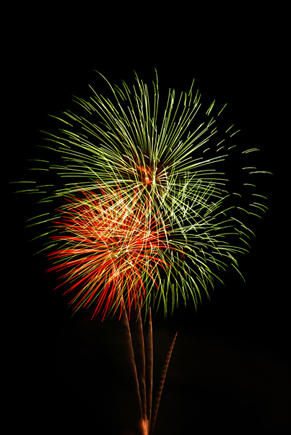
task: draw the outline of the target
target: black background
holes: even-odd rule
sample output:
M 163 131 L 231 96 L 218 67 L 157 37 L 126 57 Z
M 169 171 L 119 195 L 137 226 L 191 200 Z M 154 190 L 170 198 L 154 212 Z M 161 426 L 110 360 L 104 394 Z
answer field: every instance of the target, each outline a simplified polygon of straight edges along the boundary
M 30 235 L 23 222 L 29 213 L 26 196 L 11 193 L 14 188 L 7 182 L 26 178 L 26 159 L 35 156 L 36 146 L 43 139 L 38 130 L 47 130 L 50 125 L 47 114 L 57 114 L 71 105 L 71 94 L 87 96 L 89 83 L 103 94 L 107 88 L 93 70 L 98 70 L 113 83 L 120 84 L 121 78 L 130 84 L 134 82 L 133 69 L 148 84 L 154 77 L 154 67 L 158 70 L 161 93 L 173 86 L 177 91 L 188 90 L 194 76 L 203 97 L 229 103 L 231 120 L 242 130 L 242 141 L 249 147 L 260 147 L 260 167 L 272 172 L 274 176 L 267 176 L 263 189 L 268 198 L 269 210 L 262 220 L 255 221 L 251 253 L 239 261 L 247 283 L 231 272 L 225 279 L 225 287 L 218 285 L 208 301 L 205 297 L 196 314 L 192 306 L 176 310 L 172 318 L 164 321 L 160 313 L 154 319 L 154 341 L 155 377 L 159 376 L 165 356 L 176 331 L 178 335 L 167 377 L 156 427 L 156 434 L 194 433 L 198 435 L 217 432 L 232 433 L 287 433 L 291 430 L 290 399 L 289 242 L 289 155 L 290 141 L 288 131 L 290 91 L 289 86 L 287 33 L 284 24 L 284 11 L 209 10 L 198 12 L 194 5 L 187 11 L 181 5 L 179 10 L 167 10 L 160 14 L 155 9 L 130 11 L 96 9 L 82 18 L 78 11 L 61 17 L 57 11 L 40 11 L 34 21 L 25 10 L 11 29 L 11 38 L 7 39 L 4 72 L 8 75 L 3 82 L 5 99 L 2 145 L 2 166 L 5 173 L 2 247 L 4 256 L 3 281 L 3 307 L 8 348 L 7 353 L 9 384 L 7 400 L 11 426 L 29 428 L 31 433 L 40 433 L 47 428 L 64 431 L 77 430 L 105 433 L 114 418 L 115 391 L 118 387 L 118 360 L 109 363 L 102 345 L 98 350 L 98 332 L 102 327 L 88 323 L 86 314 L 70 320 L 62 294 L 53 291 L 54 277 L 43 273 L 46 266 L 44 258 L 30 258 L 34 248 L 28 243 Z

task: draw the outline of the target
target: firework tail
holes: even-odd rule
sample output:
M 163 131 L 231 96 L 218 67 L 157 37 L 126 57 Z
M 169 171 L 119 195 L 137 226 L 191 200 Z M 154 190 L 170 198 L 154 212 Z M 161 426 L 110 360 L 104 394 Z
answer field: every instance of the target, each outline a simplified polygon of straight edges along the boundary
M 148 329 L 146 344 L 146 367 L 147 389 L 147 407 L 148 423 L 149 429 L 151 425 L 152 411 L 152 406 L 153 384 L 153 336 L 152 325 L 151 310 L 149 310 Z
M 145 435 L 153 435 L 163 388 L 170 360 L 177 334 L 175 336 L 167 356 L 158 390 L 154 402 L 154 409 L 153 406 L 153 331 L 152 326 L 151 309 L 148 313 L 147 332 L 145 337 L 144 335 L 140 309 L 132 309 L 131 326 L 130 328 L 126 309 L 123 309 L 122 315 L 120 321 L 121 326 L 124 330 L 124 358 L 134 379 L 134 390 L 131 390 L 131 394 L 135 397 L 138 405 L 139 413 L 135 414 L 135 423 L 136 427 L 132 428 Z M 133 416 L 132 408 L 131 410 L 131 416 Z M 134 421 L 130 419 L 132 425 Z
M 116 379 L 116 384 L 113 404 L 114 408 L 114 417 L 119 429 L 126 430 L 137 430 L 139 422 L 142 421 L 142 408 L 139 381 L 133 348 L 132 337 L 127 314 L 126 309 L 123 309 L 121 317 L 109 338 L 107 342 L 106 349 L 109 354 L 109 359 L 114 362 L 118 361 L 118 365 L 115 367 L 116 371 L 115 375 Z
M 135 310 L 135 308 L 132 312 L 132 319 L 131 319 L 133 326 L 131 329 L 132 346 L 134 351 L 135 361 L 139 386 L 140 399 L 142 412 L 142 417 L 144 421 L 148 421 L 147 406 L 147 390 L 146 367 L 146 358 L 144 338 L 143 329 L 140 310 Z
M 167 356 L 165 364 L 162 373 L 160 384 L 156 395 L 155 400 L 153 407 L 153 412 L 150 430 L 149 435 L 152 435 L 154 431 L 157 416 L 161 399 L 162 394 L 165 381 L 172 353 L 175 343 L 178 332 L 176 332 Z

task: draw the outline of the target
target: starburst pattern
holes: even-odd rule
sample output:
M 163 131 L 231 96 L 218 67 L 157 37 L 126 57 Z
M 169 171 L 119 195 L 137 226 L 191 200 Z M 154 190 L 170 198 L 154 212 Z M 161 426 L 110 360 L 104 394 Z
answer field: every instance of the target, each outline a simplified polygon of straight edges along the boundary
M 52 216 L 48 211 L 33 218 L 32 224 L 59 222 L 42 234 L 51 236 L 44 249 L 55 249 L 49 256 L 57 262 L 50 270 L 70 269 L 62 278 L 71 285 L 70 290 L 81 287 L 73 301 L 77 308 L 97 303 L 96 313 L 103 307 L 103 315 L 120 304 L 120 296 L 124 297 L 129 308 L 134 300 L 142 306 L 159 308 L 161 301 L 166 315 L 170 304 L 172 311 L 178 305 L 180 295 L 185 303 L 192 298 L 196 306 L 201 297 L 200 290 L 213 286 L 219 272 L 232 266 L 239 272 L 237 255 L 249 251 L 249 239 L 252 232 L 246 222 L 251 215 L 259 216 L 268 209 L 263 203 L 266 198 L 258 193 L 254 177 L 261 173 L 248 159 L 257 148 L 238 150 L 232 140 L 237 132 L 233 125 L 222 128 L 222 133 L 216 126 L 216 119 L 224 113 L 224 105 L 214 117 L 215 102 L 206 109 L 204 121 L 197 120 L 201 107 L 199 92 L 193 93 L 193 82 L 188 93 L 182 93 L 176 103 L 175 90 L 170 90 L 161 120 L 158 116 L 160 106 L 158 76 L 153 84 L 153 97 L 151 101 L 148 87 L 136 75 L 137 87 L 129 88 L 125 82 L 122 88 L 114 87 L 105 79 L 113 94 L 113 101 L 98 94 L 92 89 L 91 99 L 74 98 L 81 113 L 64 112 L 62 118 L 57 118 L 63 125 L 58 134 L 50 133 L 46 136 L 51 145 L 45 147 L 54 153 L 57 163 L 44 161 L 39 169 L 57 175 L 53 185 L 39 183 L 29 191 L 41 195 L 39 202 L 47 206 L 48 202 L 66 201 Z

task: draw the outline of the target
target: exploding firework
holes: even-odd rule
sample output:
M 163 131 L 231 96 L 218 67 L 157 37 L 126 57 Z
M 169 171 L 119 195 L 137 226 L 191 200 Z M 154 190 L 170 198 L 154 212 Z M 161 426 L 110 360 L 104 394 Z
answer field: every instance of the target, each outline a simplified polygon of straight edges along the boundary
M 166 315 L 169 304 L 173 309 L 178 305 L 180 295 L 186 304 L 188 299 L 193 299 L 196 305 L 201 296 L 199 291 L 213 285 L 218 271 L 225 270 L 231 265 L 238 271 L 237 255 L 248 251 L 251 232 L 244 220 L 252 214 L 259 216 L 268 208 L 263 204 L 265 198 L 257 192 L 254 176 L 264 171 L 259 171 L 244 160 L 258 150 L 253 148 L 237 152 L 232 139 L 237 132 L 232 126 L 222 129 L 225 137 L 221 136 L 214 115 L 214 102 L 206 109 L 204 122 L 196 121 L 201 109 L 200 92 L 193 93 L 193 82 L 188 93 L 182 93 L 177 103 L 174 90 L 169 90 L 168 99 L 161 119 L 159 119 L 159 88 L 157 74 L 152 102 L 147 85 L 136 76 L 137 86 L 130 89 L 125 82 L 122 88 L 114 87 L 105 79 L 113 94 L 113 101 L 98 94 L 91 87 L 92 95 L 88 100 L 76 98 L 80 113 L 66 112 L 58 119 L 63 125 L 58 134 L 47 134 L 52 145 L 46 147 L 55 153 L 57 163 L 45 163 L 47 171 L 58 174 L 53 187 L 39 185 L 30 191 L 43 195 L 39 202 L 47 205 L 48 201 L 64 200 L 56 215 L 46 212 L 32 220 L 32 224 L 58 222 L 43 234 L 51 239 L 44 249 L 54 248 L 54 252 L 48 255 L 57 262 L 50 270 L 70 269 L 63 277 L 65 282 L 71 284 L 70 290 L 81 287 L 72 302 L 76 304 L 75 309 L 97 303 L 96 313 L 104 303 L 103 314 L 118 306 L 122 295 L 129 308 L 134 300 L 140 304 L 158 308 L 161 301 Z M 239 175 L 244 181 L 229 180 L 229 176 Z M 224 111 L 225 105 L 217 113 L 217 119 Z M 81 193 L 81 199 L 76 196 Z

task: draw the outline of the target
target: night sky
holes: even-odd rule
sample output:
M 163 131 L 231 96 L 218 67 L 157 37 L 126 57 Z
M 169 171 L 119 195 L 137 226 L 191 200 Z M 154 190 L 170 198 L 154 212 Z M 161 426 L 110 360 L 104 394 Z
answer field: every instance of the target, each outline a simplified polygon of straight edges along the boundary
M 115 330 L 97 319 L 90 323 L 88 313 L 84 312 L 72 319 L 60 291 L 53 292 L 55 276 L 45 273 L 46 261 L 43 257 L 31 257 L 34 249 L 24 222 L 30 213 L 25 196 L 13 194 L 8 181 L 28 179 L 26 158 L 33 158 L 44 135 L 38 130 L 48 130 L 52 124 L 47 114 L 57 114 L 71 106 L 71 95 L 88 96 L 90 83 L 98 92 L 107 93 L 107 87 L 93 70 L 98 70 L 113 83 L 120 85 L 122 78 L 129 84 L 134 84 L 133 69 L 149 85 L 154 76 L 154 67 L 158 70 L 161 93 L 167 94 L 169 86 L 179 91 L 188 91 L 193 78 L 202 95 L 207 101 L 214 98 L 229 105 L 229 121 L 242 130 L 239 141 L 242 146 L 259 148 L 259 167 L 274 174 L 266 177 L 261 190 L 267 197 L 269 210 L 263 218 L 254 221 L 252 228 L 257 237 L 251 240 L 252 250 L 247 256 L 238 258 L 246 283 L 234 271 L 224 276 L 225 287 L 219 284 L 195 311 L 193 306 L 181 307 L 165 322 L 161 311 L 153 319 L 154 337 L 154 378 L 158 381 L 168 349 L 177 330 L 178 334 L 167 376 L 156 426 L 156 435 L 189 433 L 199 435 L 222 432 L 226 434 L 286 434 L 291 432 L 290 401 L 291 375 L 290 355 L 289 274 L 290 265 L 289 206 L 289 156 L 290 137 L 288 133 L 290 93 L 287 70 L 286 36 L 279 16 L 268 13 L 268 18 L 262 19 L 261 15 L 219 20 L 214 12 L 211 22 L 206 19 L 178 20 L 173 11 L 165 15 L 159 26 L 157 16 L 148 14 L 149 25 L 145 28 L 142 22 L 116 24 L 99 14 L 98 20 L 83 31 L 73 24 L 62 27 L 54 17 L 44 25 L 23 26 L 16 30 L 17 39 L 6 52 L 14 54 L 5 65 L 7 101 L 3 129 L 9 133 L 2 142 L 3 167 L 5 176 L 3 222 L 4 247 L 3 292 L 9 301 L 3 303 L 8 381 L 7 402 L 11 428 L 29 429 L 31 433 L 42 433 L 44 429 L 79 432 L 111 433 L 112 422 L 117 425 L 118 411 L 125 425 L 132 408 L 124 383 L 122 369 L 118 359 L 112 359 L 105 343 L 114 344 Z M 122 406 L 117 403 L 116 397 L 123 397 Z

